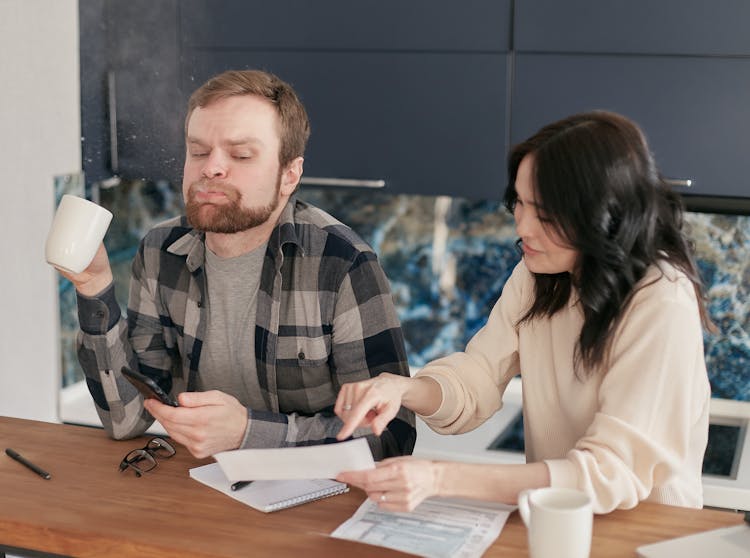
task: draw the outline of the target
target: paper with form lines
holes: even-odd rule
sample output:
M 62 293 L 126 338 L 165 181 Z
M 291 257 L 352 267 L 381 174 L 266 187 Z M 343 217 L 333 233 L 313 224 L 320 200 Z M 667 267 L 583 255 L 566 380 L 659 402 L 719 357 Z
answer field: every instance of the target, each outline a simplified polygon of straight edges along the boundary
M 219 464 L 226 477 L 230 481 L 292 479 L 314 479 L 335 478 L 340 471 L 373 469 L 375 465 L 367 440 L 362 437 L 344 442 L 310 446 L 263 449 L 245 449 L 220 452 L 213 456 Z

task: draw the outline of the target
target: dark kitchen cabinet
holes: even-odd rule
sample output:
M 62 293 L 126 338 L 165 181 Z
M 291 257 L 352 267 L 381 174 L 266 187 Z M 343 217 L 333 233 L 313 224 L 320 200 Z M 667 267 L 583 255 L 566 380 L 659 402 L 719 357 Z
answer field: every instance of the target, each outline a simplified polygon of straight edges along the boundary
M 181 2 L 181 23 L 183 42 L 183 89 L 189 89 L 224 69 L 260 68 L 274 73 L 293 85 L 307 108 L 313 130 L 306 155 L 304 180 L 326 185 L 329 179 L 385 184 L 385 192 L 460 196 L 472 198 L 500 198 L 504 189 L 504 161 L 507 148 L 508 53 L 510 44 L 510 1 L 482 0 L 460 3 L 444 0 L 358 2 L 331 0 L 322 3 L 297 0 L 266 2 L 189 0 Z
M 306 158 L 304 179 L 347 179 L 384 182 L 386 192 L 454 195 L 477 198 L 500 198 L 504 187 L 504 163 L 508 135 L 507 120 L 509 89 L 510 0 L 470 0 L 459 4 L 450 0 L 313 1 L 175 0 L 121 2 L 117 0 L 80 0 L 84 169 L 89 183 L 117 174 L 126 178 L 166 179 L 179 184 L 184 151 L 182 128 L 186 101 L 192 91 L 211 76 L 225 69 L 261 68 L 277 74 L 295 87 L 307 108 L 313 128 Z
M 643 126 L 666 177 L 692 180 L 691 194 L 750 198 L 750 186 L 744 176 L 750 115 L 750 34 L 744 31 L 750 16 L 750 4 L 744 0 L 723 0 L 718 4 L 697 0 L 566 0 L 468 0 L 460 3 L 453 0 L 280 0 L 265 2 L 258 0 L 80 0 L 83 163 L 88 183 L 113 176 L 181 181 L 184 112 L 188 95 L 209 76 L 228 68 L 260 68 L 274 72 L 294 86 L 308 110 L 313 130 L 306 156 L 304 180 L 349 179 L 384 183 L 386 192 L 498 199 L 505 186 L 505 159 L 508 147 L 548 122 L 574 112 L 599 108 L 622 112 Z
M 514 47 L 518 52 L 593 53 L 606 53 L 718 56 L 750 55 L 750 34 L 746 31 L 750 20 L 750 3 L 745 0 L 721 0 L 713 2 L 704 0 L 529 0 L 518 0 L 514 8 Z
M 254 52 L 223 52 L 219 60 L 206 52 L 193 58 L 193 72 L 198 82 L 223 69 L 249 67 L 270 70 L 294 85 L 310 115 L 312 132 L 306 155 L 304 179 L 351 179 L 361 181 L 384 181 L 387 192 L 499 198 L 504 188 L 505 116 L 506 85 L 505 78 L 506 55 L 487 54 L 352 52 Z
M 526 0 L 516 3 L 514 18 L 514 80 L 511 99 L 512 113 L 511 142 L 518 142 L 546 123 L 579 111 L 602 109 L 617 111 L 637 121 L 646 133 L 660 169 L 666 177 L 678 181 L 675 189 L 690 196 L 750 197 L 750 182 L 745 178 L 750 117 L 750 36 L 745 29 L 750 17 L 750 4 L 741 0 L 726 0 L 718 4 L 694 0 L 667 0 L 663 2 L 600 0 L 573 0 L 562 3 L 551 0 Z M 690 187 L 682 185 L 684 180 L 692 180 Z
M 504 52 L 510 50 L 510 0 L 367 0 L 275 0 L 271 2 L 259 0 L 181 0 L 181 27 L 185 43 L 196 49 L 331 51 L 395 51 Z
M 106 180 L 114 175 L 129 179 L 168 179 L 179 184 L 184 153 L 182 125 L 186 95 L 180 90 L 178 16 L 178 0 L 127 0 L 79 0 L 82 154 L 87 184 Z
M 683 193 L 700 195 L 747 196 L 750 181 L 746 180 L 750 126 L 750 103 L 746 100 L 750 89 L 750 58 L 718 58 L 570 55 L 517 54 L 512 97 L 513 119 L 511 135 L 513 142 L 520 141 L 546 123 L 576 112 L 597 109 L 613 110 L 628 116 L 640 124 L 645 132 L 662 173 L 668 178 L 694 180 L 690 189 L 678 188 Z

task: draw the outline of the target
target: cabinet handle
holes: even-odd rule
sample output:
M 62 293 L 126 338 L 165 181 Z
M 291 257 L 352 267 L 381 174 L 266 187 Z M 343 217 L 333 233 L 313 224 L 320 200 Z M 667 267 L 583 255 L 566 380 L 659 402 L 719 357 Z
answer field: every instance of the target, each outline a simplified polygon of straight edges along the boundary
M 671 186 L 676 187 L 681 187 L 688 188 L 692 187 L 692 183 L 693 183 L 692 179 L 676 179 L 664 178 L 664 182 Z
M 307 177 L 303 176 L 300 181 L 301 184 L 323 186 L 353 187 L 374 188 L 383 188 L 386 184 L 385 180 L 381 179 L 351 179 L 327 177 Z
M 110 158 L 111 171 L 116 175 L 119 170 L 118 141 L 117 138 L 117 118 L 116 95 L 116 90 L 115 71 L 109 70 L 107 77 L 108 94 L 107 101 L 107 105 L 109 122 Z

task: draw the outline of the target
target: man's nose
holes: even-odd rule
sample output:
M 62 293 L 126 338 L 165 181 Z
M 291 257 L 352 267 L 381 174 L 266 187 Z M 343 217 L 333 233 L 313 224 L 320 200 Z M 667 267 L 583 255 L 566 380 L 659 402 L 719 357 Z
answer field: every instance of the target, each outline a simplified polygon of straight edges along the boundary
M 226 161 L 220 153 L 212 152 L 208 157 L 202 170 L 202 174 L 207 178 L 221 178 L 226 176 L 227 170 Z

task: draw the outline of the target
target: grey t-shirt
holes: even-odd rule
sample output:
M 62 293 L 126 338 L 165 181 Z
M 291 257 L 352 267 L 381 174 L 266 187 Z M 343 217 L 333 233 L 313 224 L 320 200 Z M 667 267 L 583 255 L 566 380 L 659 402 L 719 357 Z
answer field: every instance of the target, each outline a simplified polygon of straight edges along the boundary
M 208 320 L 205 340 L 202 348 L 196 387 L 198 391 L 219 390 L 235 396 L 243 406 L 264 410 L 265 404 L 260 394 L 255 357 L 254 343 L 258 287 L 267 244 L 265 243 L 252 251 L 237 257 L 222 259 L 207 248 L 205 267 L 207 282 Z

